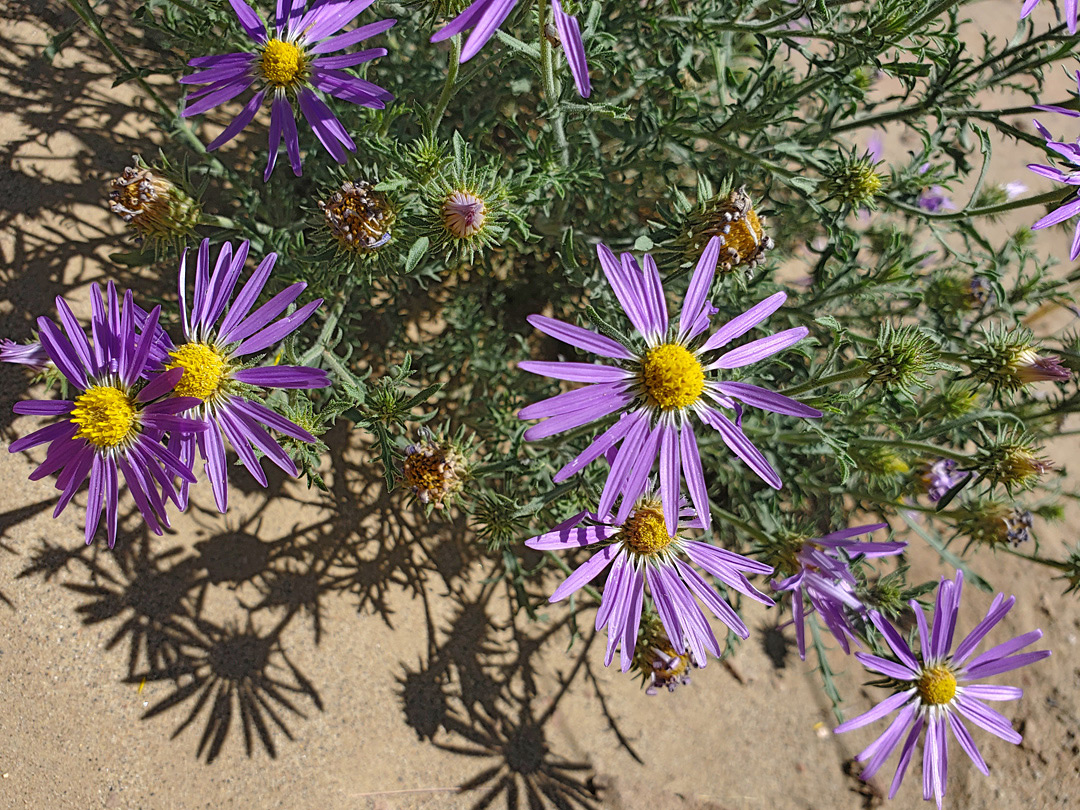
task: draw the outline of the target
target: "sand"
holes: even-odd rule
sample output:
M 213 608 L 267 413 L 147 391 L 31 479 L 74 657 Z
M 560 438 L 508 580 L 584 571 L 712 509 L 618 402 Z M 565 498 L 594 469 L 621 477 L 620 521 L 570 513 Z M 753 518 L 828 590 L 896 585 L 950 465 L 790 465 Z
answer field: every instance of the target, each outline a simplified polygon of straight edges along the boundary
M 867 729 L 840 737 L 816 672 L 794 654 L 791 631 L 776 631 L 776 611 L 745 607 L 752 635 L 728 665 L 713 662 L 678 693 L 647 697 L 633 680 L 602 666 L 602 638 L 593 641 L 587 613 L 582 636 L 569 651 L 566 611 L 553 609 L 536 622 L 510 612 L 508 595 L 459 519 L 430 524 L 381 491 L 378 475 L 340 430 L 330 435 L 329 496 L 275 477 L 268 492 L 234 485 L 229 515 L 218 516 L 204 490 L 163 539 L 147 535 L 129 513 L 116 551 L 83 545 L 80 500 L 54 521 L 52 485 L 25 480 L 39 454 L 2 455 L 0 482 L 0 808 L 135 808 L 354 809 L 522 807 L 854 810 L 881 806 L 891 772 L 864 786 L 849 761 L 873 736 Z M 41 46 L 75 20 L 56 3 L 9 6 L 0 25 L 0 335 L 25 339 L 37 314 L 51 313 L 55 294 L 67 295 L 85 313 L 89 282 L 110 277 L 139 289 L 161 290 L 161 280 L 114 265 L 108 256 L 125 248 L 122 224 L 103 209 L 104 179 L 121 171 L 133 151 L 152 153 L 154 130 L 130 87 L 112 88 L 113 71 L 81 31 L 51 66 L 39 57 Z M 954 746 L 947 805 L 956 809 L 1074 807 L 1080 799 L 1080 664 L 1077 654 L 1080 608 L 1044 571 L 1000 554 L 979 553 L 972 564 L 995 585 L 1020 599 L 998 634 L 1003 637 L 1041 626 L 1054 657 L 1006 679 L 1026 689 L 1024 700 L 1003 709 L 1025 737 L 1018 748 L 977 731 L 991 774 L 984 778 Z M 0 450 L 29 429 L 30 417 L 14 422 L 9 406 L 27 393 L 21 368 L 0 367 Z M 831 659 L 851 715 L 882 696 L 863 683 L 862 669 L 838 654 Z M 1076 509 L 1070 502 L 1064 525 L 1036 525 L 1042 552 L 1052 558 L 1075 541 Z M 994 164 L 1016 167 L 1010 177 L 1044 190 L 1021 166 L 1040 155 L 1008 144 Z M 950 573 L 931 550 L 916 545 L 911 558 L 916 581 Z M 910 774 L 892 808 L 923 807 L 917 777 Z M 960 621 L 970 627 L 990 598 L 973 592 Z M 1067 438 L 1049 452 L 1065 468 L 1080 448 Z M 1008 21 L 1019 3 L 997 2 L 988 9 Z M 910 145 L 901 129 L 889 132 L 891 150 Z M 1066 326 L 1073 316 L 1051 312 L 1045 325 Z M 1056 233 L 1041 244 L 1062 254 L 1063 237 Z

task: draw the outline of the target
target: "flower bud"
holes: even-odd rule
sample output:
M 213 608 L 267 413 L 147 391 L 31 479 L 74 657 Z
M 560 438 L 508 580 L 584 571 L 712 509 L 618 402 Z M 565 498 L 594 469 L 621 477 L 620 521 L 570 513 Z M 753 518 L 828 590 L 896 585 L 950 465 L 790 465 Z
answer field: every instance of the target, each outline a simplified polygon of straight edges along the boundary
M 693 665 L 690 654 L 676 652 L 661 622 L 656 614 L 650 612 L 643 617 L 640 627 L 631 666 L 631 669 L 641 676 L 647 695 L 656 695 L 659 688 L 665 688 L 671 693 L 678 687 L 690 684 L 689 671 Z
M 136 155 L 136 167 L 126 167 L 122 175 L 111 182 L 109 205 L 111 211 L 122 218 L 136 233 L 140 238 L 156 243 L 165 243 L 185 238 L 191 234 L 201 215 L 201 205 L 185 191 L 160 174 L 156 174 Z
M 1033 487 L 1041 476 L 1052 468 L 1054 464 L 1039 454 L 1042 448 L 1036 448 L 1027 443 L 1022 436 L 1006 434 L 987 446 L 980 448 L 974 456 L 974 468 L 981 474 L 982 478 L 992 485 L 1003 484 L 1009 492 L 1015 487 L 1026 489 Z
M 355 182 L 347 181 L 326 200 L 318 203 L 323 213 L 325 226 L 337 242 L 341 249 L 349 253 L 364 254 L 376 251 L 392 240 L 392 228 L 396 219 L 396 212 L 385 194 L 376 190 L 372 184 L 364 179 Z
M 859 157 L 851 157 L 835 162 L 826 168 L 824 188 L 828 199 L 835 199 L 843 206 L 853 208 L 875 208 L 875 199 L 883 188 L 885 178 L 876 172 L 877 161 L 869 155 Z
M 719 268 L 726 273 L 744 265 L 751 269 L 763 261 L 767 251 L 773 248 L 775 243 L 765 232 L 763 219 L 755 212 L 751 198 L 743 187 L 723 197 L 716 197 L 694 215 L 690 227 L 690 236 L 687 254 L 695 258 L 699 256 L 712 237 L 719 236 L 722 241 L 719 263 Z
M 442 220 L 446 231 L 453 237 L 457 239 L 468 239 L 475 236 L 483 230 L 487 217 L 487 208 L 483 199 L 470 191 L 452 191 L 443 202 L 441 209 Z

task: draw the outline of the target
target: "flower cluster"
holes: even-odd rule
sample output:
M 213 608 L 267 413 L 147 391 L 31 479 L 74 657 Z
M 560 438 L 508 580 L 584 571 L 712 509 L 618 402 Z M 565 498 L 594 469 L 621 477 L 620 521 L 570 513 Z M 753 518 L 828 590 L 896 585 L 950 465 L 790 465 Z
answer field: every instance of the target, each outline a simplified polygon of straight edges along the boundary
M 55 473 L 61 494 L 53 515 L 58 516 L 85 482 L 89 480 L 85 530 L 87 544 L 93 541 L 104 510 L 109 547 L 114 546 L 118 528 L 119 481 L 121 476 L 148 527 L 157 534 L 170 525 L 165 505 L 171 500 L 181 511 L 187 507 L 189 486 L 197 481 L 194 466 L 196 452 L 202 459 L 219 511 L 227 510 L 228 481 L 225 439 L 258 482 L 268 484 L 257 453 L 263 454 L 288 474 L 297 475 L 296 465 L 267 429 L 306 443 L 315 437 L 261 402 L 259 390 L 327 387 L 330 378 L 320 369 L 298 366 L 258 365 L 250 360 L 272 348 L 305 323 L 322 301 L 317 299 L 282 317 L 307 285 L 295 283 L 255 309 L 273 269 L 277 254 L 269 254 L 241 285 L 250 243 L 222 245 L 212 265 L 208 240 L 202 241 L 194 264 L 194 295 L 189 299 L 186 253 L 181 262 L 179 277 L 181 340 L 176 343 L 159 324 L 160 306 L 148 313 L 136 304 L 129 290 L 122 296 L 111 281 L 103 294 L 96 284 L 92 286 L 90 336 L 61 296 L 56 299 L 60 325 L 45 316 L 38 319 L 40 344 L 17 348 L 5 341 L 3 361 L 39 366 L 52 362 L 76 394 L 71 400 L 29 400 L 14 404 L 16 414 L 59 417 L 58 421 L 14 441 L 8 450 L 16 453 L 48 443 L 45 459 L 30 475 L 32 481 Z

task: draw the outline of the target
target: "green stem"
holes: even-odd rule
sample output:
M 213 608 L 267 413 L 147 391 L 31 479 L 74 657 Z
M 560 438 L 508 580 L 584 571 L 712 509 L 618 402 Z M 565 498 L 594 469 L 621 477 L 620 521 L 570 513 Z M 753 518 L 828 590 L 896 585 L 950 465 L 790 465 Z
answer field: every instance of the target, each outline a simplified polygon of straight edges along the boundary
M 1042 565 L 1063 571 L 1070 572 L 1073 570 L 1073 566 L 1065 562 L 1047 559 L 1033 554 L 1026 554 L 1014 549 L 1010 546 L 1006 546 L 1005 550 L 1014 556 Z
M 462 48 L 462 38 L 459 34 L 451 37 L 450 42 L 451 47 L 448 60 L 447 76 L 440 96 L 428 119 L 427 131 L 430 135 L 436 131 L 441 120 L 445 113 L 449 103 L 456 90 L 455 86 L 460 68 L 460 59 Z
M 959 221 L 981 216 L 987 216 L 999 214 L 1018 209 L 1036 205 L 1059 203 L 1072 192 L 1056 189 L 1042 194 L 1017 200 L 980 208 L 963 210 L 948 214 L 932 214 L 916 206 L 888 197 L 882 198 L 889 206 L 901 210 L 914 214 L 931 221 Z
M 809 381 L 793 388 L 787 389 L 781 392 L 785 396 L 792 397 L 796 395 L 822 387 L 845 381 L 859 378 L 865 376 L 866 369 L 864 364 L 859 364 L 851 368 L 825 377 Z
M 939 457 L 951 459 L 961 463 L 967 463 L 971 461 L 971 457 L 963 453 L 929 443 L 893 439 L 877 438 L 862 438 L 850 442 L 854 446 L 867 445 L 880 445 L 910 450 L 931 457 Z
M 561 163 L 565 167 L 570 164 L 569 147 L 560 100 L 559 87 L 555 78 L 553 46 L 545 34 L 547 19 L 548 0 L 539 0 L 538 7 L 540 42 L 541 68 L 544 93 L 551 110 L 552 124 L 559 150 Z

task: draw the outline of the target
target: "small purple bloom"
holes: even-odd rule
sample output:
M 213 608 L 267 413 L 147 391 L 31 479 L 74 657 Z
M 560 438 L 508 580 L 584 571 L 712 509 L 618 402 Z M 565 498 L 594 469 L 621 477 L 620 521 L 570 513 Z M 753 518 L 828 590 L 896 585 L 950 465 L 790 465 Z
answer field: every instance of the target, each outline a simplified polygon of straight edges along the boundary
M 321 143 L 339 164 L 346 161 L 345 149 L 356 152 L 356 144 L 315 90 L 353 104 L 382 110 L 394 95 L 343 70 L 386 55 L 384 47 L 330 56 L 388 30 L 397 22 L 391 18 L 339 33 L 375 0 L 328 0 L 314 3 L 305 13 L 303 0 L 277 0 L 275 23 L 272 33 L 245 0 L 229 0 L 242 28 L 255 45 L 254 50 L 201 57 L 188 61 L 197 71 L 180 79 L 180 83 L 208 85 L 188 96 L 183 116 L 198 115 L 229 101 L 256 85 L 258 90 L 227 128 L 206 148 L 212 151 L 232 139 L 250 123 L 269 93 L 271 97 L 269 156 L 263 180 L 268 180 L 276 164 L 280 142 L 284 138 L 291 167 L 296 177 L 302 174 L 298 135 L 291 100 L 295 101 Z
M 1063 157 L 1075 167 L 1080 167 L 1080 140 L 1076 143 L 1067 143 L 1055 141 L 1048 130 L 1036 120 L 1034 124 L 1040 133 L 1046 140 L 1046 146 Z M 1031 226 L 1032 230 L 1039 230 L 1064 222 L 1080 213 L 1080 198 L 1076 198 L 1058 208 L 1039 220 Z M 1072 186 L 1080 185 L 1080 172 L 1077 168 L 1067 171 L 1039 164 L 1028 164 L 1028 169 L 1043 177 Z M 1074 237 L 1070 251 L 1070 259 L 1074 260 L 1080 257 L 1080 220 L 1074 228 Z
M 588 584 L 611 564 L 595 626 L 597 630 L 607 625 L 608 637 L 605 665 L 611 664 L 615 649 L 621 645 L 621 669 L 626 672 L 632 665 L 643 608 L 646 585 L 675 654 L 689 652 L 698 666 L 706 666 L 706 649 L 718 658 L 723 652 L 694 596 L 701 600 L 717 618 L 744 639 L 750 633 L 735 611 L 686 560 L 691 561 L 729 587 L 763 604 L 772 605 L 773 601 L 753 587 L 743 573 L 770 574 L 773 567 L 707 543 L 684 539 L 678 532 L 688 528 L 702 528 L 702 522 L 685 500 L 678 504 L 679 525 L 675 533 L 667 531 L 664 510 L 654 491 L 637 501 L 626 520 L 587 513 L 578 514 L 547 533 L 526 541 L 526 546 L 540 551 L 567 550 L 600 544 L 591 558 L 575 570 L 554 592 L 549 601 L 558 602 Z
M 476 0 L 468 7 L 430 38 L 432 42 L 443 41 L 472 28 L 471 33 L 465 43 L 460 58 L 461 63 L 468 61 L 480 51 L 514 9 L 518 0 Z M 560 0 L 552 0 L 551 7 L 554 25 L 579 94 L 587 99 L 591 93 L 591 86 L 583 41 L 577 17 L 564 12 Z
M 790 577 L 772 583 L 773 590 L 790 593 L 799 655 L 804 661 L 806 652 L 805 633 L 806 601 L 810 602 L 810 609 L 817 612 L 845 652 L 850 652 L 848 638 L 855 639 L 855 630 L 850 623 L 849 612 L 864 616 L 868 611 L 856 595 L 856 581 L 849 569 L 849 558 L 857 556 L 873 558 L 900 554 L 907 544 L 903 542 L 859 542 L 849 538 L 888 528 L 888 524 L 882 523 L 845 529 L 806 542 L 796 554 L 795 558 L 801 569 Z
M 172 479 L 195 482 L 190 463 L 181 460 L 161 443 L 164 434 L 188 436 L 204 428 L 200 422 L 178 416 L 198 401 L 169 395 L 183 374 L 176 370 L 143 379 L 152 368 L 152 355 L 159 340 L 158 307 L 141 319 L 128 290 L 122 304 L 111 281 L 104 302 L 98 285 L 92 285 L 92 343 L 62 297 L 56 298 L 62 329 L 47 317 L 38 318 L 40 345 L 78 395 L 72 400 L 17 402 L 13 409 L 16 414 L 62 417 L 62 421 L 46 426 L 12 443 L 9 452 L 18 452 L 49 443 L 45 459 L 29 476 L 33 481 L 55 473 L 61 494 L 53 516 L 59 515 L 88 478 L 89 482 L 85 531 L 86 543 L 92 542 L 104 509 L 109 547 L 115 544 L 118 521 L 118 481 L 121 474 L 148 527 L 159 536 L 169 524 L 164 499 L 180 504 Z
M 1080 5 L 1077 0 L 1064 0 L 1064 4 L 1065 20 L 1067 24 L 1069 33 L 1074 35 L 1077 31 L 1078 15 L 1078 9 Z M 1041 0 L 1024 0 L 1021 11 L 1021 19 L 1028 17 Z
M 675 533 L 682 477 L 686 479 L 694 507 L 707 528 L 711 523 L 707 491 L 691 415 L 720 433 L 725 444 L 771 487 L 779 490 L 782 480 L 762 453 L 747 439 L 740 426 L 743 405 L 802 418 L 819 418 L 822 413 L 797 401 L 749 383 L 714 379 L 712 372 L 749 366 L 792 346 L 809 334 L 806 327 L 797 327 L 751 341 L 713 358 L 709 357 L 763 322 L 786 301 L 786 293 L 777 292 L 706 336 L 714 310 L 706 299 L 715 274 L 722 239 L 714 237 L 706 248 L 693 275 L 676 325 L 670 323 L 658 269 L 650 254 L 644 256 L 644 270 L 629 252 L 618 258 L 603 244 L 597 245 L 601 268 L 640 338 L 628 346 L 590 330 L 540 315 L 529 316 L 528 322 L 541 331 L 575 347 L 615 360 L 613 364 L 524 361 L 518 366 L 528 372 L 590 385 L 527 406 L 518 413 L 521 419 L 545 419 L 524 433 L 530 441 L 552 436 L 619 413 L 619 419 L 554 476 L 556 483 L 566 479 L 622 441 L 621 452 L 610 470 L 597 511 L 606 515 L 622 496 L 617 522 L 625 521 L 645 486 L 655 461 L 659 458 L 661 491 L 668 532 Z M 735 411 L 734 421 L 718 408 Z
M 954 210 L 955 206 L 943 187 L 938 185 L 934 185 L 920 192 L 917 202 L 917 205 L 924 210 L 929 212 L 934 213 L 944 210 Z
M 1005 193 L 1007 201 L 1012 201 L 1021 197 L 1028 192 L 1029 188 L 1024 183 L 1017 181 L 1013 181 L 1002 184 L 1002 189 Z
M 313 435 L 246 394 L 244 386 L 289 389 L 309 389 L 329 386 L 329 378 L 324 370 L 300 366 L 248 366 L 243 359 L 265 352 L 304 324 L 322 302 L 322 298 L 308 303 L 288 315 L 280 317 L 306 287 L 304 281 L 292 284 L 257 309 L 252 310 L 269 278 L 278 254 L 267 255 L 234 296 L 249 250 L 249 242 L 243 241 L 235 251 L 229 242 L 223 244 L 211 271 L 209 241 L 204 239 L 197 255 L 193 301 L 188 308 L 186 251 L 180 265 L 179 292 L 185 344 L 169 347 L 166 368 L 184 370 L 173 394 L 192 398 L 192 416 L 206 428 L 197 435 L 174 434 L 169 445 L 185 463 L 192 464 L 196 447 L 203 460 L 219 511 L 227 511 L 228 477 L 223 436 L 230 442 L 241 462 L 263 487 L 268 483 L 255 451 L 262 453 L 285 472 L 295 477 L 297 469 L 292 459 L 264 428 L 269 428 L 306 443 L 315 441 Z M 181 503 L 186 507 L 188 491 L 186 482 L 181 489 Z
M 0 340 L 0 362 L 24 365 L 35 371 L 39 371 L 43 369 L 51 362 L 48 354 L 39 341 L 25 344 L 18 344 L 11 340 L 5 338 Z
M 861 778 L 871 779 L 903 740 L 899 761 L 888 796 L 893 799 L 904 777 L 920 735 L 925 730 L 922 768 L 924 801 L 934 799 L 940 810 L 946 789 L 948 760 L 948 730 L 982 774 L 989 771 L 965 724 L 964 719 L 1015 745 L 1022 741 L 1007 719 L 982 701 L 1017 700 L 1023 691 L 1016 687 L 974 683 L 983 678 L 1008 672 L 1049 657 L 1050 650 L 1019 652 L 1042 637 L 1042 630 L 1031 631 L 972 657 L 983 638 L 1006 616 L 1016 600 L 998 593 L 985 616 L 951 653 L 964 578 L 959 571 L 954 582 L 942 578 L 930 628 L 918 602 L 910 601 L 918 624 L 920 653 L 917 657 L 894 627 L 875 612 L 870 616 L 895 656 L 895 661 L 866 653 L 854 653 L 867 669 L 898 681 L 897 692 L 866 713 L 841 724 L 834 731 L 841 733 L 860 728 L 901 710 L 883 734 L 855 758 L 866 765 Z
M 926 488 L 927 495 L 932 502 L 937 502 L 951 489 L 963 479 L 964 473 L 956 470 L 957 462 L 951 459 L 940 459 L 926 467 L 921 476 L 921 480 Z

